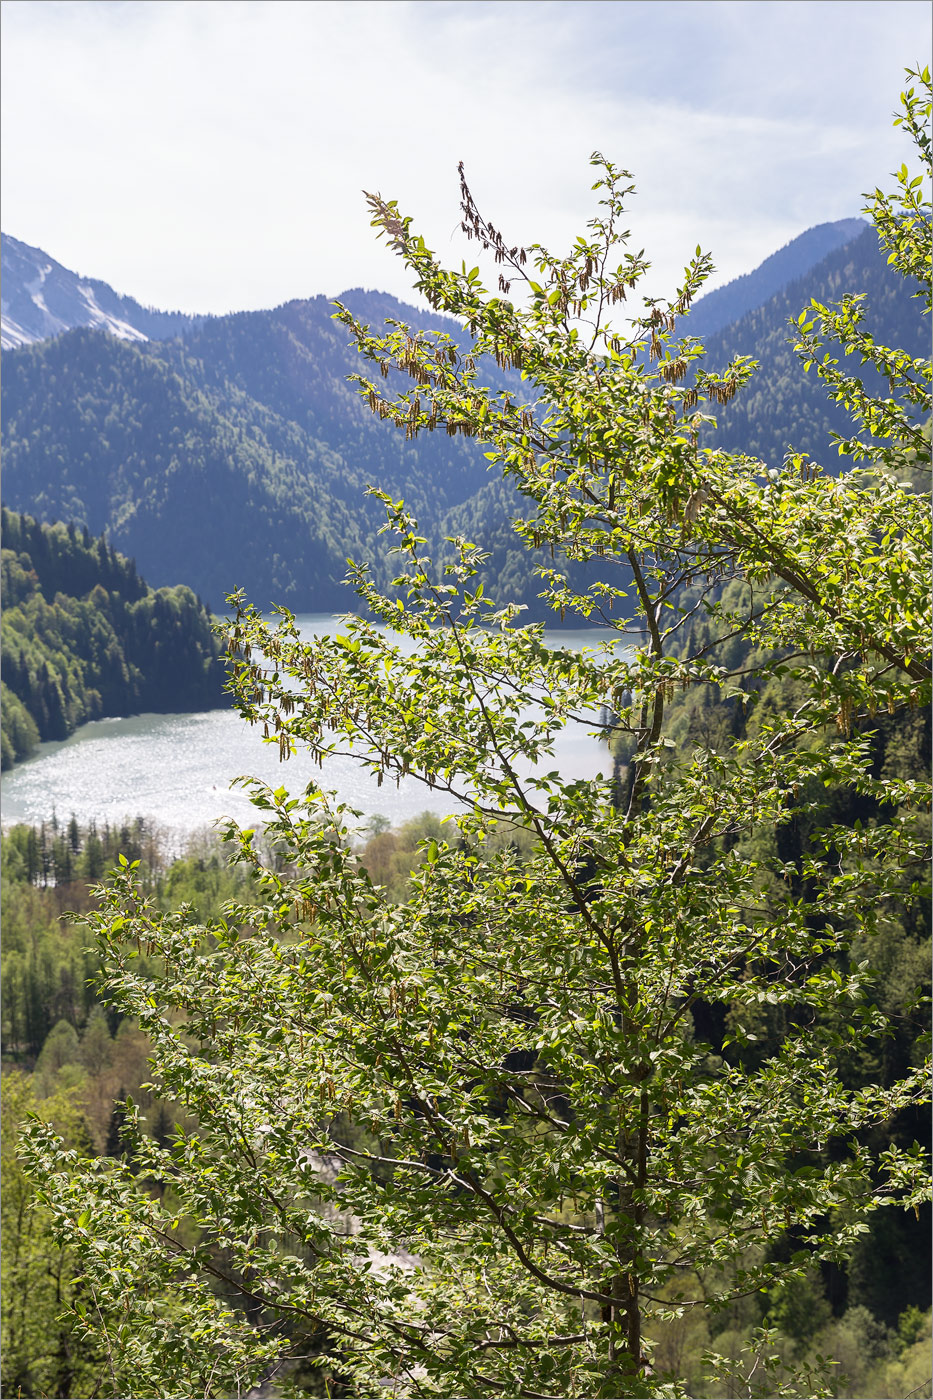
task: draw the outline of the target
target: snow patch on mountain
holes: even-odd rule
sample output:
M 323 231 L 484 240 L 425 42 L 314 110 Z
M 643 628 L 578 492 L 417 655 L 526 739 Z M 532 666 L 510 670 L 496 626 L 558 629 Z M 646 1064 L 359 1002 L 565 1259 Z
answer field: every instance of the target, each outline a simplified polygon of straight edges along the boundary
M 101 308 L 97 301 L 93 288 L 85 283 L 79 283 L 77 289 L 87 308 L 88 319 L 87 324 L 103 327 L 119 338 L 138 341 L 147 341 L 149 337 L 128 321 L 109 314 Z
M 105 330 L 119 339 L 140 342 L 183 334 L 202 322 L 203 318 L 145 308 L 132 298 L 120 295 L 104 282 L 79 276 L 42 251 L 7 235 L 2 235 L 2 276 L 0 280 L 0 346 L 6 351 L 56 336 L 76 327 L 90 327 Z

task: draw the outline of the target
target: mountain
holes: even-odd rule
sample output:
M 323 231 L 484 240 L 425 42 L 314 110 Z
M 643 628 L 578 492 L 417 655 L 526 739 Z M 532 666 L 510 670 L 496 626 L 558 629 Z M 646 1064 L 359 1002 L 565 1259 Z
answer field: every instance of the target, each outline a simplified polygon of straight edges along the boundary
M 2 235 L 2 349 L 9 349 L 43 340 L 81 326 L 105 329 L 123 340 L 165 339 L 186 334 L 211 318 L 154 310 L 120 294 L 104 281 L 80 277 L 43 252 L 8 235 Z M 856 237 L 868 226 L 863 219 L 854 218 L 818 225 L 804 232 L 766 260 L 757 269 L 698 299 L 690 313 L 691 333 L 703 337 L 723 328 L 765 302 L 787 284 L 802 276 L 832 250 Z
M 276 309 L 218 318 L 173 342 L 133 343 L 87 328 L 7 354 L 3 378 L 4 498 L 14 508 L 29 509 L 45 519 L 76 519 L 135 557 L 141 570 L 156 584 L 183 580 L 218 604 L 232 588 L 243 586 L 262 607 L 274 602 L 300 609 L 345 609 L 354 599 L 342 583 L 348 556 L 375 562 L 382 583 L 393 576 L 376 536 L 384 521 L 384 508 L 365 493 L 371 482 L 406 500 L 429 534 L 440 533 L 444 512 L 472 497 L 488 478 L 481 446 L 467 439 L 439 433 L 411 441 L 372 414 L 345 377 L 361 367 L 359 357 L 331 316 L 331 304 L 322 297 Z M 346 298 L 367 320 L 409 316 L 445 329 L 453 323 L 415 312 L 387 297 L 359 292 Z
M 104 537 L 94 540 L 88 531 L 61 524 L 50 526 L 3 508 L 0 579 L 2 595 L 2 768 L 27 755 L 39 740 L 61 740 L 87 720 L 149 711 L 164 712 L 210 708 L 224 703 L 220 650 L 207 609 L 186 586 L 153 591 L 138 574 L 134 562 L 116 553 Z
M 763 261 L 756 269 L 697 299 L 690 311 L 689 334 L 705 339 L 765 304 L 783 289 L 806 275 L 829 254 L 863 234 L 870 226 L 866 220 L 858 217 L 818 225 L 810 228 Z
M 412 440 L 372 415 L 346 376 L 365 368 L 323 296 L 260 311 L 182 322 L 183 333 L 172 339 L 131 339 L 86 326 L 5 353 L 2 389 L 5 503 L 46 520 L 75 520 L 131 556 L 154 585 L 184 582 L 215 603 L 239 586 L 262 608 L 278 602 L 297 610 L 344 610 L 355 602 L 344 583 L 347 555 L 370 565 L 378 585 L 390 584 L 394 565 L 379 534 L 385 513 L 365 492 L 370 483 L 404 500 L 440 553 L 444 536 L 464 534 L 493 553 L 485 581 L 487 593 L 527 603 L 532 617 L 543 615 L 527 557 L 508 526 L 518 504 L 512 485 L 490 478 L 481 443 L 440 432 Z M 788 321 L 812 297 L 831 301 L 846 292 L 868 291 L 870 322 L 881 341 L 924 355 L 928 349 L 919 304 L 879 251 L 874 232 L 868 227 L 734 322 L 707 335 L 708 363 L 719 368 L 736 352 L 757 357 L 762 367 L 746 394 L 718 412 L 719 426 L 707 440 L 776 464 L 790 443 L 832 464 L 829 433 L 849 428 L 845 411 L 827 403 L 817 377 L 805 375 L 787 345 Z M 850 230 L 845 222 L 812 230 L 753 275 L 742 293 L 746 301 Z M 363 321 L 378 325 L 388 318 L 461 335 L 455 322 L 406 306 L 383 294 L 356 289 L 343 298 Z M 690 335 L 712 295 L 698 303 L 682 325 Z
M 166 313 L 142 306 L 132 298 L 119 295 L 104 281 L 79 277 L 42 251 L 5 234 L 0 240 L 2 264 L 2 333 L 0 340 L 3 350 L 37 342 L 81 325 L 99 327 L 122 339 L 141 341 L 164 338 L 182 333 L 202 319 L 174 312 Z
M 809 272 L 787 285 L 761 306 L 706 339 L 707 361 L 719 367 L 735 355 L 749 355 L 759 361 L 759 370 L 744 391 L 725 407 L 716 409 L 717 429 L 707 437 L 711 445 L 753 456 L 773 467 L 779 467 L 787 450 L 804 451 L 830 468 L 838 458 L 829 440 L 832 432 L 848 434 L 852 427 L 845 409 L 828 401 L 824 387 L 814 371 L 805 374 L 788 341 L 790 320 L 798 315 L 812 297 L 824 303 L 839 300 L 847 293 L 866 293 L 866 323 L 880 344 L 904 349 L 914 357 L 928 358 L 930 349 L 930 325 L 906 281 L 889 266 L 872 225 L 856 238 L 831 252 Z M 871 394 L 887 394 L 886 382 L 869 366 L 863 366 L 859 354 L 846 355 L 837 347 L 840 368 L 860 378 Z

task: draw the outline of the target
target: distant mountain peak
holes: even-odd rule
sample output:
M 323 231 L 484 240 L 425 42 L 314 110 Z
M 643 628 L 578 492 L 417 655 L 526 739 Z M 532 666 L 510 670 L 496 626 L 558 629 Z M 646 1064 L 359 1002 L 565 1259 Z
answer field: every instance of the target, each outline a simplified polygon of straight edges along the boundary
M 688 334 L 701 337 L 710 336 L 762 306 L 789 284 L 806 275 L 829 254 L 863 234 L 869 225 L 866 219 L 856 217 L 816 225 L 799 235 L 767 258 L 753 271 L 739 277 L 699 298 L 692 307 L 685 328 Z
M 44 251 L 8 235 L 0 235 L 0 253 L 2 257 L 2 279 L 0 283 L 0 302 L 2 306 L 2 349 L 11 349 L 53 337 L 81 325 L 104 329 L 120 339 L 135 341 L 167 338 L 191 328 L 203 319 L 144 307 L 130 297 L 122 296 L 101 280 L 82 277 L 62 265 Z

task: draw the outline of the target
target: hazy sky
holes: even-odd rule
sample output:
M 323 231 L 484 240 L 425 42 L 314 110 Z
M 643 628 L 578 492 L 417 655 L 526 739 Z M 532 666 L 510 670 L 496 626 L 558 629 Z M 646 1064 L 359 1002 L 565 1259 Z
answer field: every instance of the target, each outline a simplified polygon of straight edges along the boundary
M 924 0 L 376 0 L 3 0 L 3 228 L 69 266 L 160 308 L 220 313 L 363 285 L 410 297 L 407 274 L 369 229 L 362 187 L 397 199 L 432 245 L 459 264 L 457 161 L 463 159 L 480 206 L 512 242 L 542 241 L 557 247 L 583 229 L 592 212 L 590 153 L 598 148 L 634 173 L 639 190 L 630 221 L 636 251 L 643 246 L 656 266 L 651 291 L 666 293 L 698 241 L 714 253 L 719 282 L 740 274 L 810 225 L 859 213 L 862 193 L 910 155 L 906 139 L 890 126 L 906 66 L 929 59 L 932 18 Z

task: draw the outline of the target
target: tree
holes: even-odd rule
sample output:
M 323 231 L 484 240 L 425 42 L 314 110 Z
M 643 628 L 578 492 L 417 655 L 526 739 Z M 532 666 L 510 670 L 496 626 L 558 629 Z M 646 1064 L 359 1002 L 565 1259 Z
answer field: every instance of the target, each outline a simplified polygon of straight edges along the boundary
M 26 1114 L 39 1112 L 84 1153 L 88 1150 L 88 1136 L 74 1092 L 62 1092 L 37 1100 L 28 1075 L 9 1069 L 2 1076 L 2 1158 L 3 1172 L 2 1227 L 3 1268 L 2 1279 L 2 1386 L 9 1395 L 85 1395 L 93 1393 L 100 1358 L 87 1350 L 78 1355 L 66 1308 L 79 1299 L 74 1261 L 69 1251 L 53 1238 L 50 1215 L 36 1205 L 35 1192 L 16 1157 L 17 1141 Z
M 380 374 L 359 381 L 373 411 L 407 431 L 478 435 L 530 504 L 518 528 L 530 551 L 546 549 L 545 592 L 553 607 L 604 625 L 608 643 L 589 652 L 549 651 L 512 607 L 492 608 L 473 579 L 481 551 L 457 539 L 454 561 L 435 566 L 403 505 L 384 497 L 401 562 L 394 595 L 383 597 L 357 568 L 356 587 L 375 620 L 348 618 L 343 635 L 304 646 L 287 612 L 273 629 L 241 597 L 229 638 L 240 710 L 288 755 L 300 744 L 320 759 L 346 747 L 381 780 L 410 774 L 463 800 L 449 840 L 429 838 L 403 904 L 372 883 L 347 841 L 349 813 L 312 784 L 302 798 L 253 785 L 272 858 L 249 829 L 228 832 L 235 859 L 254 872 L 256 899 L 203 926 L 189 909 L 158 915 L 123 860 L 94 915 L 107 1000 L 138 1020 L 154 1046 L 158 1088 L 198 1122 L 161 1149 L 128 1104 L 125 1130 L 139 1177 L 172 1186 L 162 1203 L 120 1162 L 78 1163 L 38 1124 L 31 1130 L 31 1168 L 95 1289 L 109 1350 L 115 1393 L 219 1394 L 257 1384 L 301 1355 L 333 1394 L 676 1396 L 684 1384 L 652 1365 L 652 1342 L 666 1321 L 812 1281 L 815 1264 L 845 1261 L 874 1209 L 915 1209 L 927 1191 L 918 1147 L 870 1148 L 869 1135 L 923 1096 L 922 1070 L 853 1087 L 843 1065 L 886 1035 L 869 960 L 855 958 L 917 893 L 923 785 L 873 770 L 872 716 L 921 704 L 929 692 L 924 648 L 926 511 L 898 474 L 926 450 L 915 414 L 929 411 L 929 368 L 873 344 L 852 304 L 809 311 L 797 328 L 803 356 L 851 404 L 862 433 L 838 444 L 856 463 L 836 476 L 793 454 L 779 472 L 699 445 L 707 403 L 726 403 L 754 371 L 745 361 L 709 371 L 689 330 L 689 307 L 711 264 L 699 250 L 675 296 L 619 328 L 608 319 L 645 273 L 643 257 L 616 253 L 629 176 L 597 155 L 600 212 L 566 257 L 509 246 L 462 186 L 463 230 L 499 265 L 499 296 L 485 291 L 478 269 L 444 270 L 393 203 L 371 196 L 373 223 L 405 260 L 430 304 L 467 327 L 472 344 L 394 324 L 381 337 L 337 311 Z M 554 734 L 604 710 L 628 747 L 623 774 L 571 784 L 547 768 Z M 826 1382 L 780 1360 L 765 1329 L 746 1355 L 710 1357 L 709 1370 L 746 1395 L 830 1395 Z M 756 723 L 678 748 L 666 733 L 675 695 L 701 686 L 748 709 Z M 896 265 L 912 276 L 931 233 L 921 188 L 904 176 L 899 204 L 875 205 L 878 229 Z M 892 379 L 892 399 L 880 408 L 817 353 L 820 332 L 836 327 Z M 904 119 L 926 158 L 929 73 L 904 98 Z M 874 816 L 851 827 L 827 820 L 826 793 L 858 793 Z M 487 360 L 523 375 L 496 392 L 482 386 Z M 757 1028 L 770 1010 L 781 1013 L 781 1037 L 759 1049 Z M 781 834 L 792 826 L 808 833 L 791 860 L 781 854 Z M 161 957 L 161 974 L 137 970 L 140 948 Z M 307 1371 L 289 1393 L 314 1393 Z

